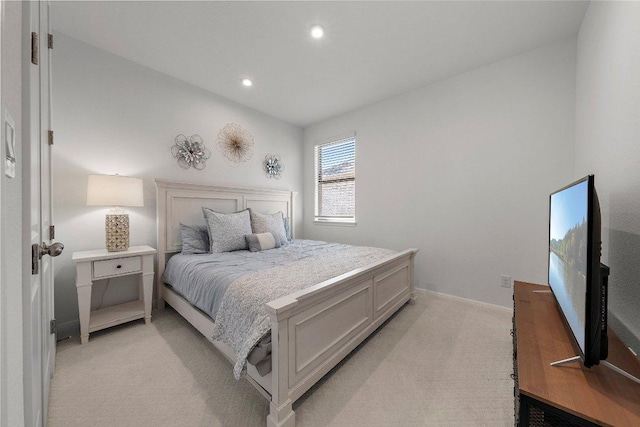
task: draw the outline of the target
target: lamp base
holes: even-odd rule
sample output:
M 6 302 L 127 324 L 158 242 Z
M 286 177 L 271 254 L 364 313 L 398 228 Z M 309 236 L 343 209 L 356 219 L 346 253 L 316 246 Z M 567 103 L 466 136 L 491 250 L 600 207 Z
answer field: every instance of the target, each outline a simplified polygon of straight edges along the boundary
M 112 252 L 126 251 L 129 247 L 129 218 L 128 214 L 106 214 L 105 226 L 106 238 L 106 245 L 107 251 Z

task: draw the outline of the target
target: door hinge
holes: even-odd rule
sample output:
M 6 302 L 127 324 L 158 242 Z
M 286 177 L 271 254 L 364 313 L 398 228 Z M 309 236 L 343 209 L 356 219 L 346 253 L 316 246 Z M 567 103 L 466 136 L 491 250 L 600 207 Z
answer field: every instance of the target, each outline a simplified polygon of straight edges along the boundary
M 49 240 L 54 240 L 55 238 L 55 227 L 54 225 L 50 225 L 49 228 Z
M 54 334 L 57 333 L 57 326 L 56 319 L 52 319 L 50 322 L 50 334 Z
M 48 47 L 49 49 L 53 49 L 53 36 L 52 34 L 48 34 Z
M 32 64 L 37 65 L 38 65 L 38 33 L 32 31 L 31 36 L 31 60 Z
M 49 145 L 53 145 L 54 143 L 54 132 L 51 130 L 49 130 L 48 133 L 48 143 Z

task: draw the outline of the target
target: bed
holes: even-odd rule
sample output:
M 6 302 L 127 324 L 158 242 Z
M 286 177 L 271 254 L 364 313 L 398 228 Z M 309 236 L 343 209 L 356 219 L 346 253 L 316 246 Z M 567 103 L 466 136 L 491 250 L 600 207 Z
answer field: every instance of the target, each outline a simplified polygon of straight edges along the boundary
M 246 363 L 246 377 L 270 403 L 270 412 L 267 418 L 267 426 L 295 426 L 295 417 L 292 404 L 403 305 L 415 301 L 413 278 L 414 248 L 398 252 L 379 254 L 376 261 L 267 302 L 262 306 L 269 322 L 271 347 L 270 372 L 261 374 L 252 363 Z M 231 346 L 212 337 L 220 335 L 212 319 L 205 310 L 195 307 L 174 288 L 163 281 L 165 269 L 170 258 L 181 252 L 180 224 L 204 224 L 202 206 L 218 212 L 235 212 L 249 208 L 253 211 L 268 214 L 280 211 L 289 219 L 292 234 L 295 239 L 294 193 L 289 191 L 245 188 L 238 188 L 182 183 L 156 179 L 158 243 L 157 306 L 160 310 L 167 302 L 208 339 L 234 364 L 241 359 Z

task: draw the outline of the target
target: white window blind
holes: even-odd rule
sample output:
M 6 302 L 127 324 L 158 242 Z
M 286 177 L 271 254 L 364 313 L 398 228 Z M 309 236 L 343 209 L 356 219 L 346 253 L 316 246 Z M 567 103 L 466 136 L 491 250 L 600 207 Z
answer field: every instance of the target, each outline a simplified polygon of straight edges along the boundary
M 315 221 L 355 223 L 355 136 L 344 138 L 316 146 L 315 151 L 316 173 L 315 198 Z

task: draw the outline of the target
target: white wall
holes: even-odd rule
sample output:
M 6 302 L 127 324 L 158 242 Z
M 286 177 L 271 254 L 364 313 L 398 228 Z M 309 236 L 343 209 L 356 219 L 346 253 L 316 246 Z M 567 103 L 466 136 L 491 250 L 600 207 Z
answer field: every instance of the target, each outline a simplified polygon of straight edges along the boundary
M 96 48 L 57 32 L 53 60 L 53 89 L 55 145 L 54 150 L 54 215 L 57 239 L 65 244 L 64 254 L 56 261 L 55 280 L 56 317 L 62 326 L 61 336 L 77 330 L 77 303 L 75 285 L 75 268 L 71 261 L 72 252 L 104 248 L 104 216 L 108 208 L 86 207 L 87 176 L 91 174 L 118 174 L 144 178 L 145 208 L 126 208 L 130 215 L 131 245 L 156 245 L 155 196 L 154 177 L 189 182 L 282 189 L 302 191 L 302 130 L 294 126 Z M 238 123 L 252 133 L 255 142 L 253 158 L 245 164 L 233 165 L 216 148 L 218 131 L 227 123 Z M 204 171 L 184 170 L 178 167 L 170 152 L 171 143 L 178 134 L 200 134 L 213 153 Z M 135 287 L 125 279 L 112 281 L 103 301 L 104 306 L 136 298 Z M 281 180 L 268 179 L 262 170 L 262 161 L 267 153 L 279 153 L 286 166 Z M 94 285 L 93 299 L 94 307 L 99 303 L 105 288 L 103 280 Z M 302 204 L 300 199 L 297 204 L 297 235 L 302 233 Z
M 305 237 L 400 249 L 417 247 L 416 282 L 417 287 L 510 307 L 512 290 L 500 287 L 500 274 L 507 274 L 518 280 L 547 283 L 548 196 L 554 190 L 571 181 L 573 174 L 575 91 L 575 59 L 576 39 L 572 38 L 437 83 L 324 122 L 305 129 L 305 179 L 304 183 Z M 356 227 L 313 225 L 314 200 L 313 149 L 315 142 L 348 131 L 357 132 L 356 175 Z
M 576 129 L 575 177 L 593 173 L 600 201 L 603 220 L 603 236 L 602 261 L 612 269 L 609 284 L 609 312 L 612 325 L 628 345 L 640 351 L 640 319 L 638 308 L 640 304 L 640 2 L 591 2 L 579 32 L 577 50 Z
M 0 6 L 2 10 L 1 14 L 1 96 L 0 123 L 3 128 L 5 114 L 9 113 L 15 123 L 16 161 L 16 178 L 10 179 L 4 175 L 4 167 L 0 173 L 1 236 L 0 241 L 1 248 L 0 269 L 1 277 L 0 298 L 1 333 L 2 339 L 0 360 L 2 372 L 2 381 L 0 382 L 1 407 L 0 426 L 19 426 L 24 424 L 23 352 L 22 267 L 23 263 L 22 246 L 22 140 L 22 6 L 20 2 L 3 1 Z M 3 136 L 0 160 L 4 166 L 5 150 Z

